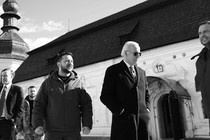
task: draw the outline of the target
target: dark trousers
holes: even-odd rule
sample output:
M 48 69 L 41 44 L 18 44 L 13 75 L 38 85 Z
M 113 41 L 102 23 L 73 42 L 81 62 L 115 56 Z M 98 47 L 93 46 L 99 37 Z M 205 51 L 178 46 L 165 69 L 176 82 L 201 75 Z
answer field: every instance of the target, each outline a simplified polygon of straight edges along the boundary
M 146 122 L 144 118 L 138 117 L 137 119 L 136 115 L 131 115 L 129 121 L 130 119 L 129 134 L 130 132 L 129 139 L 132 140 L 149 140 L 148 126 L 148 122 Z M 137 120 L 138 118 L 138 122 Z
M 15 137 L 15 129 L 13 124 L 11 120 L 1 119 L 0 120 L 0 140 L 13 140 L 17 139 Z
M 138 116 L 134 114 L 124 114 L 120 116 L 113 116 L 112 122 L 111 139 L 109 140 L 149 140 L 149 133 L 148 128 L 149 118 L 148 114 L 142 114 Z
M 57 132 L 46 132 L 45 135 L 45 139 L 43 140 L 82 140 L 81 137 L 80 133 L 78 132 L 73 134 L 71 133 Z

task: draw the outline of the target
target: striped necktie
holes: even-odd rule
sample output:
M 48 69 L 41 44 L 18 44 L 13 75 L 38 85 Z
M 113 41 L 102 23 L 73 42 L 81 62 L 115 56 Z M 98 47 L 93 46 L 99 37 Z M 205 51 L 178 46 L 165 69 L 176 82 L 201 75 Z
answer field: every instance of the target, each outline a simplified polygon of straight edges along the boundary
M 135 80 L 136 76 L 135 70 L 133 66 L 130 66 L 129 69 L 131 73 L 133 78 L 134 78 Z
M 1 95 L 0 98 L 0 118 L 3 112 L 4 104 L 5 100 L 6 92 L 7 87 L 5 85 L 2 89 Z

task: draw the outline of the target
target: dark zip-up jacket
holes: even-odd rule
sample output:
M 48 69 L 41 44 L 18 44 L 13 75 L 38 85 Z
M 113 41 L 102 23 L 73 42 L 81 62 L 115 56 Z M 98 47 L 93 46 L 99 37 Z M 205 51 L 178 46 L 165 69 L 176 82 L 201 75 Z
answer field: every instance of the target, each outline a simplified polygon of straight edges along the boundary
M 201 52 L 193 57 L 191 58 L 193 59 L 197 56 L 199 57 L 196 62 L 196 73 L 197 71 L 195 78 L 196 91 L 201 91 L 203 107 L 205 112 L 210 119 L 210 86 L 210 50 L 205 47 L 206 48 L 203 48 Z
M 81 128 L 81 122 L 82 126 L 86 126 L 92 129 L 92 103 L 91 99 L 89 95 L 85 90 L 82 83 L 78 78 L 76 72 L 73 71 L 68 79 L 65 83 L 58 77 L 58 71 L 56 71 L 51 73 L 51 74 L 42 84 L 35 99 L 32 120 L 33 126 L 34 128 L 45 125 L 46 131 L 63 132 L 80 132 Z

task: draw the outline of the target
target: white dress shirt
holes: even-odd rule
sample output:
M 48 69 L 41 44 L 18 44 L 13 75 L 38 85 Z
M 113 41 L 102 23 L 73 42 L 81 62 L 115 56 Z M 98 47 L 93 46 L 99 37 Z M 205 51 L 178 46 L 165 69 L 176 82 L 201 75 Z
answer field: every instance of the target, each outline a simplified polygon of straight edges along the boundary
M 8 116 L 6 105 L 6 101 L 8 93 L 11 87 L 11 84 L 7 84 L 9 85 L 3 85 L 3 87 L 6 86 L 7 87 L 6 92 L 4 105 L 3 110 L 2 116 L 0 117 L 6 117 L 4 118 L 8 119 L 7 115 Z M 2 92 L 4 90 L 1 90 L 1 94 Z M 2 89 L 3 89 L 3 88 L 2 87 Z

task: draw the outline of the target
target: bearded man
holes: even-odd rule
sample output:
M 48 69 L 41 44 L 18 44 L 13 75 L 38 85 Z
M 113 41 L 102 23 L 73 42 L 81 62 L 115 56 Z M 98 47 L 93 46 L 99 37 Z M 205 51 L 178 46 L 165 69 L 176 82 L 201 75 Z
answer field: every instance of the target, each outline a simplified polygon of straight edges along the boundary
M 210 97 L 210 85 L 209 87 L 210 79 L 210 75 L 209 70 L 210 72 L 210 21 L 204 21 L 199 24 L 198 33 L 199 39 L 201 44 L 204 46 L 200 53 L 199 53 L 191 58 L 192 59 L 193 59 L 198 56 L 198 58 L 196 61 L 196 72 L 195 81 L 196 91 L 200 91 L 201 92 L 202 100 L 202 105 L 205 113 L 210 120 L 210 102 L 209 103 Z M 210 121 L 209 122 L 209 127 L 210 125 Z M 209 133 L 210 135 L 210 132 Z
M 68 52 L 63 52 L 58 54 L 57 61 L 58 70 L 53 71 L 50 75 L 42 84 L 35 99 L 32 119 L 33 126 L 35 130 L 35 133 L 39 134 L 43 134 L 45 129 L 45 140 L 81 140 L 80 130 L 85 134 L 89 134 L 92 127 L 92 103 L 91 99 L 89 95 L 86 91 L 83 86 L 84 85 L 78 77 L 76 72 L 73 70 L 74 64 L 72 53 Z

